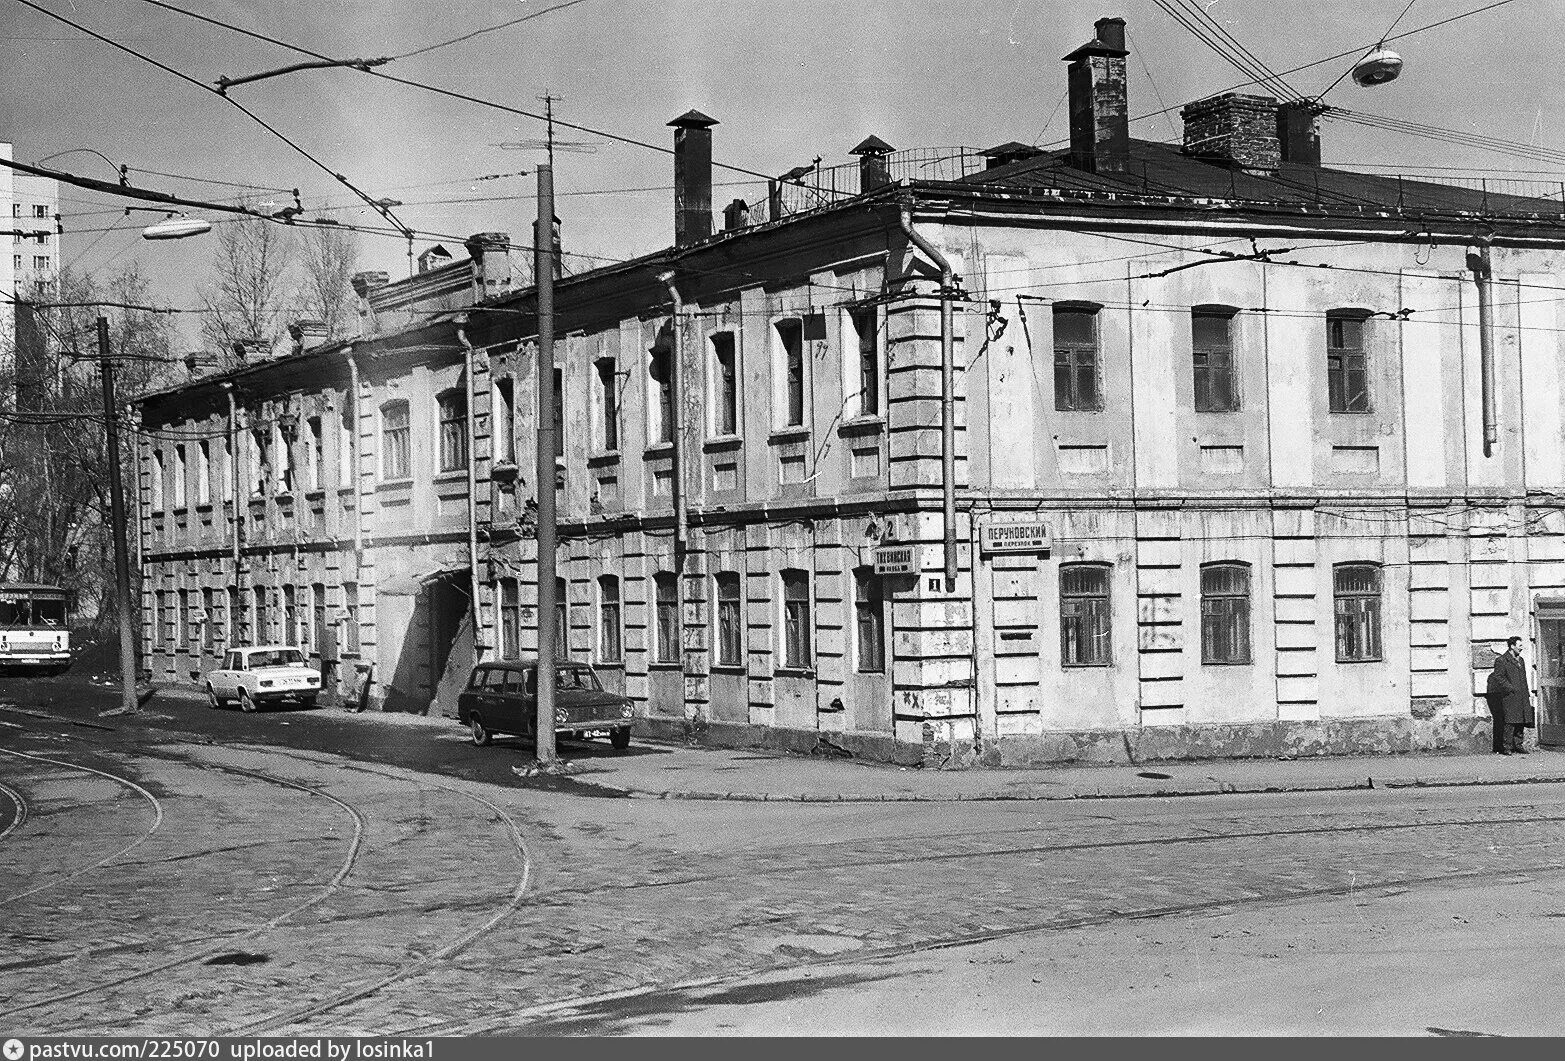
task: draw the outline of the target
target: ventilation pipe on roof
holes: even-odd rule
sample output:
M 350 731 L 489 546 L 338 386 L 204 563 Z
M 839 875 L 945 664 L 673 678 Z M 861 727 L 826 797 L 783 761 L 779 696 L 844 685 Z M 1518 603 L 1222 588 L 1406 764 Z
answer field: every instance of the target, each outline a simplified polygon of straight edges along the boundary
M 944 552 L 944 571 L 948 592 L 953 588 L 957 577 L 957 546 L 955 500 L 954 372 L 954 337 L 953 304 L 956 280 L 951 264 L 944 254 L 913 227 L 911 203 L 905 202 L 900 207 L 900 224 L 909 241 L 935 262 L 941 271 L 941 422 L 942 499 Z
M 1095 38 L 1065 57 L 1068 62 L 1068 87 L 1070 118 L 1070 161 L 1073 166 L 1090 172 L 1107 173 L 1125 172 L 1129 164 L 1128 87 L 1126 70 L 1125 23 L 1122 18 L 1103 18 L 1095 22 Z
M 1312 101 L 1299 100 L 1279 104 L 1277 111 L 1277 134 L 1283 162 L 1314 167 L 1321 166 L 1321 152 L 1319 118 L 1326 110 L 1325 105 Z
M 888 161 L 888 157 L 895 149 L 877 136 L 872 135 L 867 137 L 849 153 L 860 157 L 860 194 L 866 193 L 891 183 Z
M 711 128 L 720 122 L 694 109 L 668 123 L 674 130 L 674 182 L 675 246 L 683 247 L 703 240 L 712 235 L 712 174 L 711 170 L 712 138 Z

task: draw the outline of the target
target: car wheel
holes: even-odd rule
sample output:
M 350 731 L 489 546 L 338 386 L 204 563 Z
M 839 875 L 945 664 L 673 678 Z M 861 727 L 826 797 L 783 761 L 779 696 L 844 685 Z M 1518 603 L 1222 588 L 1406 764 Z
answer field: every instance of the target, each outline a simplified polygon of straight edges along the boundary
M 241 690 L 240 695 L 239 702 L 241 710 L 245 712 L 255 712 L 257 708 L 256 703 L 248 690 Z
M 484 746 L 491 743 L 492 735 L 485 726 L 481 716 L 477 713 L 471 713 L 469 723 L 472 742 L 478 746 Z
M 317 705 L 317 698 L 318 694 L 314 695 L 308 695 L 300 697 L 300 701 L 303 708 L 307 710 L 314 709 Z
M 223 702 L 217 695 L 213 686 L 209 684 L 207 687 L 208 703 L 209 708 L 218 709 L 223 706 Z
M 614 748 L 622 750 L 629 747 L 631 735 L 631 727 L 627 726 L 617 727 L 611 731 L 611 743 Z

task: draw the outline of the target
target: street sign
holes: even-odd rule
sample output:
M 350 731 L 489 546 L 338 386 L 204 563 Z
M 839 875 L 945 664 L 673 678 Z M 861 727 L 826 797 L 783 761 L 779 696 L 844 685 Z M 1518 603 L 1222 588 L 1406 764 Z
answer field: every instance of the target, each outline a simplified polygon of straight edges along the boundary
M 916 574 L 918 570 L 915 545 L 892 545 L 876 547 L 873 554 L 874 571 L 877 575 L 892 574 Z
M 987 523 L 980 528 L 981 549 L 985 553 L 1039 553 L 1048 556 L 1051 546 L 1051 538 L 1047 525 L 1038 520 Z

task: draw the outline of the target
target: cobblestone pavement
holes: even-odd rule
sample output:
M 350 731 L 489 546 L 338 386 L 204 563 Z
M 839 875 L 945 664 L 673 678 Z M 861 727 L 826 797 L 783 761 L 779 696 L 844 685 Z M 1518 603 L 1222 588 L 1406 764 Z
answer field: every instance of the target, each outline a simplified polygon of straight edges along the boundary
M 591 1032 L 655 1026 L 658 1010 L 689 1005 L 680 988 L 793 969 L 810 971 L 809 991 L 850 988 L 867 960 L 929 948 L 1122 926 L 1147 918 L 1189 918 L 1362 893 L 1519 878 L 1557 882 L 1565 866 L 1565 796 L 1552 786 L 1066 803 L 839 805 L 630 801 L 540 792 L 328 752 L 212 742 L 186 717 L 177 726 L 100 731 L 27 716 L 0 731 L 0 830 L 19 822 L 0 842 L 0 1027 L 11 1033 L 470 1033 Z

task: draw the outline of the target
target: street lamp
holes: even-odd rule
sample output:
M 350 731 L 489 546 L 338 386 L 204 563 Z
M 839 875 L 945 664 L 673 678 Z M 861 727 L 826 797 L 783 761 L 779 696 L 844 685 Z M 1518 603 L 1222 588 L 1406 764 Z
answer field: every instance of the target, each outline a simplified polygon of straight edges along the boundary
M 211 224 L 204 220 L 182 215 L 173 215 L 144 229 L 142 235 L 145 240 L 164 240 L 179 239 L 207 233 L 211 230 Z

